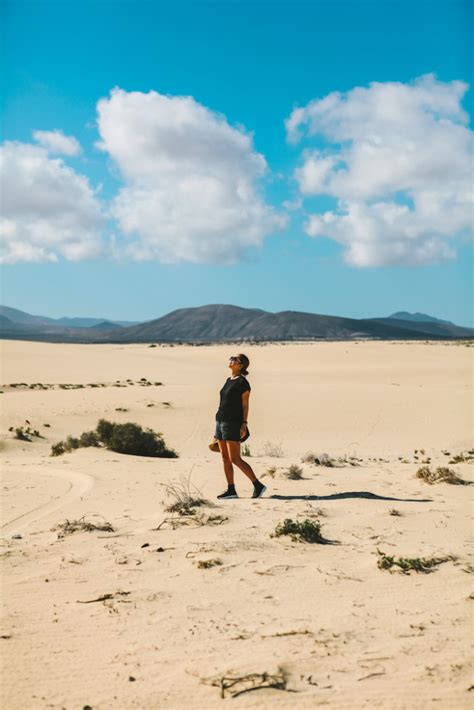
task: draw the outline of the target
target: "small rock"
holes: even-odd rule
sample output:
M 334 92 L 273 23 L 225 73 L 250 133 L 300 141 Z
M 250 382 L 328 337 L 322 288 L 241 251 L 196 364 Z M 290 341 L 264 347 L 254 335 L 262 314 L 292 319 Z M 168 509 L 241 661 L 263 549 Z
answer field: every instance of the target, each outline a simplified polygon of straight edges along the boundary
M 136 680 L 135 677 L 131 676 L 129 676 L 129 680 L 130 682 L 134 682 Z
M 162 552 L 166 550 L 162 547 L 159 547 L 155 550 L 158 552 Z
M 12 534 L 12 539 L 22 539 L 22 535 L 20 534 L 14 534 L 13 536 Z
M 149 543 L 145 543 L 140 547 L 142 548 L 149 547 Z

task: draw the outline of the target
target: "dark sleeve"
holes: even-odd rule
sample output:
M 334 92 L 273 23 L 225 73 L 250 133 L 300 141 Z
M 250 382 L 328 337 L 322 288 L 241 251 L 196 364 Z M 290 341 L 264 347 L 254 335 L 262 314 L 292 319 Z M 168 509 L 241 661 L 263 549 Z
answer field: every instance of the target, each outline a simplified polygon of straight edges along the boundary
M 251 391 L 251 387 L 248 381 L 244 378 L 242 378 L 241 392 L 242 394 L 246 391 Z

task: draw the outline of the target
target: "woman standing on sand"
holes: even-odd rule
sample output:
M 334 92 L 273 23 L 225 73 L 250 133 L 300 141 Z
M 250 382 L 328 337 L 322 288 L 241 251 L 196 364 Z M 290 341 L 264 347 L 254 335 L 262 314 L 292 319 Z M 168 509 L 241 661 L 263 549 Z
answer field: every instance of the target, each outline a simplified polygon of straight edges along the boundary
M 253 482 L 254 488 L 252 498 L 260 498 L 266 490 L 265 486 L 257 479 L 250 465 L 241 458 L 240 449 L 240 439 L 244 437 L 247 431 L 249 400 L 251 388 L 245 377 L 248 373 L 249 359 L 242 353 L 237 356 L 230 356 L 228 366 L 233 374 L 226 381 L 220 391 L 220 403 L 216 415 L 216 427 L 214 437 L 218 440 L 218 444 L 222 457 L 226 479 L 228 486 L 225 492 L 217 496 L 218 499 L 233 499 L 239 497 L 235 489 L 233 463 Z

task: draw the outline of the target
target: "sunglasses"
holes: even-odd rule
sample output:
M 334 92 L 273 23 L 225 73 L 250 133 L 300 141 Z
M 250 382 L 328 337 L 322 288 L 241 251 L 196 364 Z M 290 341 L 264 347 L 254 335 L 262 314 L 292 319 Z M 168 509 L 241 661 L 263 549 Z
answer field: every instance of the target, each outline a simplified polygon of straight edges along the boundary
M 237 356 L 231 356 L 229 359 L 229 361 L 236 361 L 240 363 L 241 364 L 242 364 L 240 360 Z

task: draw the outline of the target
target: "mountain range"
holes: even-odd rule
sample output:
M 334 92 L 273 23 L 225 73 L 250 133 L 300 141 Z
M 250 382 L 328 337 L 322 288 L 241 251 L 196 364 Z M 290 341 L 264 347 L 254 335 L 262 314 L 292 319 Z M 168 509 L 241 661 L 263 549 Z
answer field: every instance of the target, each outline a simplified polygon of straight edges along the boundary
M 0 338 L 37 341 L 80 343 L 190 343 L 199 344 L 244 341 L 342 340 L 367 339 L 385 340 L 404 339 L 474 339 L 474 329 L 465 327 L 421 313 L 396 312 L 388 317 L 357 319 L 295 311 L 283 311 L 274 313 L 259 309 L 252 309 L 223 304 L 211 304 L 198 307 L 177 309 L 159 318 L 144 322 L 116 321 L 93 318 L 64 318 L 57 319 L 29 314 L 20 310 L 0 305 Z

